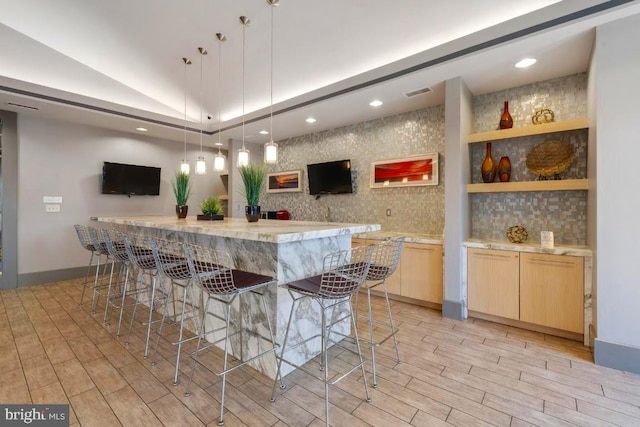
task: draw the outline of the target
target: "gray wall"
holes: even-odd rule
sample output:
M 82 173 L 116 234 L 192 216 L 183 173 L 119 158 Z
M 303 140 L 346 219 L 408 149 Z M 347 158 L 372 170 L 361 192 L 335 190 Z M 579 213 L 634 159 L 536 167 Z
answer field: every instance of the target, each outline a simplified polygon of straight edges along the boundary
M 180 143 L 58 121 L 18 115 L 19 174 L 18 201 L 19 220 L 18 225 L 18 273 L 22 276 L 38 272 L 64 269 L 86 265 L 88 256 L 78 243 L 72 224 L 88 224 L 93 216 L 175 215 L 175 202 L 170 183 L 183 155 L 183 145 Z M 160 196 L 142 196 L 132 197 L 100 194 L 102 162 L 106 161 L 162 167 Z M 207 176 L 194 176 L 194 190 L 189 203 L 190 207 L 189 216 L 196 216 L 200 200 L 210 195 L 225 193 L 219 175 L 213 172 L 213 149 L 205 153 L 209 169 Z M 44 196 L 62 196 L 61 213 L 45 213 Z M 188 158 L 193 166 L 199 151 L 199 146 L 188 146 Z
M 0 110 L 0 117 L 3 121 L 2 138 L 2 154 L 3 194 L 2 233 L 3 255 L 3 274 L 0 278 L 0 284 L 2 288 L 17 288 L 18 257 L 15 249 L 18 241 L 17 224 L 18 213 L 17 204 L 18 161 L 17 134 L 17 117 L 15 113 Z
M 620 358 L 606 356 L 607 350 L 624 346 L 634 354 L 634 372 L 640 372 L 640 311 L 637 306 L 640 299 L 640 258 L 638 254 L 638 243 L 640 239 L 640 230 L 637 226 L 640 201 L 637 188 L 640 147 L 638 120 L 640 116 L 640 88 L 637 81 L 640 69 L 640 14 L 600 26 L 597 30 L 595 56 L 595 107 L 597 111 L 596 131 L 598 144 L 597 169 L 597 244 L 598 254 L 597 283 L 598 287 L 596 361 L 605 365 L 629 369 Z

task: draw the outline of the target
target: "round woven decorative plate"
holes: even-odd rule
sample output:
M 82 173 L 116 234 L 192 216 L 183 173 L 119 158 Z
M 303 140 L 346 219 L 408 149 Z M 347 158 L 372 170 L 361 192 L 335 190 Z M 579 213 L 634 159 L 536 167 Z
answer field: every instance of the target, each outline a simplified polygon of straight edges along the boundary
M 506 236 L 511 243 L 524 243 L 528 238 L 528 233 L 526 229 L 519 225 L 510 227 L 507 231 Z
M 533 173 L 540 176 L 551 176 L 559 174 L 568 168 L 572 164 L 575 159 L 575 153 L 572 144 L 564 141 L 551 139 L 543 142 L 532 149 L 527 156 L 526 165 L 529 170 Z

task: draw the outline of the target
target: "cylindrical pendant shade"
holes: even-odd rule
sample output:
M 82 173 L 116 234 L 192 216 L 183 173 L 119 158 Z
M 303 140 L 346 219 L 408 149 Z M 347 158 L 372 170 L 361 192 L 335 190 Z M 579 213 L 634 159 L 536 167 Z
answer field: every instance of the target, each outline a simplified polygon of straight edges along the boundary
M 189 174 L 190 172 L 190 168 L 189 163 L 187 160 L 183 160 L 181 163 L 180 168 L 181 173 L 185 174 Z
M 248 166 L 249 164 L 249 150 L 244 147 L 238 150 L 237 167 L 241 167 Z
M 196 164 L 196 168 L 195 173 L 198 175 L 204 175 L 207 173 L 206 168 L 206 163 L 204 157 L 201 156 L 197 158 Z
M 266 143 L 264 147 L 264 162 L 267 164 L 276 164 L 278 159 L 278 146 L 275 142 L 271 141 L 267 143 Z
M 219 153 L 215 155 L 214 160 L 214 171 L 219 172 L 221 172 L 225 170 L 226 166 L 226 157 L 221 153 Z

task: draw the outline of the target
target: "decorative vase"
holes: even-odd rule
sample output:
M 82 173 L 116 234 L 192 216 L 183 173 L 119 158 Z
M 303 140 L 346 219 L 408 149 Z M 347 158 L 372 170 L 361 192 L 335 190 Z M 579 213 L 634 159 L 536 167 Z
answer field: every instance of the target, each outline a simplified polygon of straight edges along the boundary
M 176 214 L 178 218 L 179 219 L 185 219 L 188 213 L 188 205 L 176 205 L 175 210 L 176 210 Z
M 248 222 L 256 222 L 259 220 L 260 216 L 260 206 L 245 206 L 245 214 Z
M 491 143 L 486 143 L 486 155 L 482 163 L 481 167 L 481 171 L 482 179 L 484 183 L 490 183 L 494 182 L 497 170 L 497 166 L 495 162 L 491 156 Z
M 508 105 L 508 101 L 504 101 L 504 110 L 500 119 L 499 126 L 500 129 L 508 129 L 513 127 L 513 120 L 509 112 Z
M 510 160 L 508 156 L 504 156 L 500 158 L 498 165 L 498 175 L 500 182 L 509 182 L 510 180 L 511 168 L 511 164 Z

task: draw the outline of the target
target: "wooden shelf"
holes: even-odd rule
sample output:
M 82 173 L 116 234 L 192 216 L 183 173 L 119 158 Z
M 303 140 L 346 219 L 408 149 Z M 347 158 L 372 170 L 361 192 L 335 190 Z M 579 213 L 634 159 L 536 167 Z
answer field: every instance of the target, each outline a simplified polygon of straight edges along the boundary
M 218 197 L 220 198 L 219 199 L 222 201 L 227 201 L 229 197 L 227 196 L 229 195 L 222 195 Z
M 488 142 L 499 140 L 528 136 L 539 135 L 551 133 L 584 129 L 588 128 L 588 119 L 576 119 L 559 122 L 555 122 L 537 125 L 532 125 L 523 127 L 500 130 L 471 134 L 469 135 L 468 140 L 469 144 L 473 143 Z
M 467 184 L 467 193 L 486 193 L 509 192 L 553 191 L 588 190 L 588 179 L 569 179 L 567 180 L 526 181 L 522 182 L 503 182 L 489 183 Z

